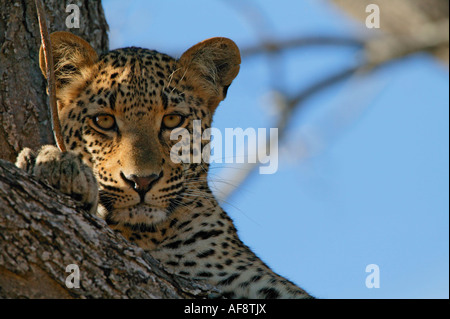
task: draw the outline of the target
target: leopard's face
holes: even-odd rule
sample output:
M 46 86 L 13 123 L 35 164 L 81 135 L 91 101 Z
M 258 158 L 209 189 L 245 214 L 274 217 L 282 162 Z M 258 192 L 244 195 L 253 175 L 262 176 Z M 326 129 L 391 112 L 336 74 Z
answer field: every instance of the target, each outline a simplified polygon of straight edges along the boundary
M 155 51 L 136 48 L 127 48 L 109 52 L 76 73 L 72 79 L 61 81 L 58 91 L 60 120 L 67 149 L 82 154 L 83 159 L 93 170 L 97 178 L 100 190 L 100 213 L 111 224 L 125 223 L 133 225 L 151 226 L 167 220 L 175 209 L 186 204 L 192 194 L 201 194 L 201 182 L 206 183 L 207 162 L 196 163 L 192 160 L 194 155 L 202 152 L 202 147 L 209 142 L 203 140 L 199 149 L 193 138 L 193 120 L 201 120 L 202 131 L 210 127 L 213 113 L 219 101 L 224 99 L 229 83 L 211 91 L 211 80 L 216 86 L 219 79 L 210 79 L 205 70 L 196 70 L 197 66 L 191 62 L 177 60 Z M 189 164 L 171 160 L 171 151 L 181 138 L 171 138 L 171 131 L 186 129 L 189 134 L 189 149 L 191 154 Z M 73 72 L 73 64 L 61 65 L 60 70 Z
M 92 166 L 100 187 L 100 203 L 104 212 L 112 222 L 126 221 L 133 224 L 156 223 L 166 219 L 174 208 L 181 204 L 187 178 L 197 172 L 200 164 L 186 165 L 172 161 L 170 155 L 171 148 L 179 140 L 170 140 L 170 134 L 174 128 L 185 128 L 191 133 L 194 119 L 201 120 L 205 128 L 211 124 L 211 114 L 204 101 L 195 95 L 195 91 L 187 87 L 176 71 L 176 61 L 168 56 L 148 50 L 130 48 L 111 52 L 101 57 L 94 76 L 68 107 L 63 108 L 61 115 L 64 134 L 68 148 L 81 153 L 86 161 Z

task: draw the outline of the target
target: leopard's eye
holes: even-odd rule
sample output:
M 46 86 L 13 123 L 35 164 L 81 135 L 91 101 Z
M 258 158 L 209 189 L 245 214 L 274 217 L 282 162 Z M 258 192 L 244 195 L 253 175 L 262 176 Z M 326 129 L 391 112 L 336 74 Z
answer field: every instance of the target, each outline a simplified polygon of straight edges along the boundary
M 181 125 L 183 123 L 184 117 L 180 115 L 176 114 L 170 114 L 165 116 L 164 116 L 162 121 L 164 128 L 172 129 L 177 127 Z
M 94 123 L 100 128 L 104 130 L 110 130 L 114 129 L 116 124 L 113 116 L 105 114 L 101 114 L 94 117 Z

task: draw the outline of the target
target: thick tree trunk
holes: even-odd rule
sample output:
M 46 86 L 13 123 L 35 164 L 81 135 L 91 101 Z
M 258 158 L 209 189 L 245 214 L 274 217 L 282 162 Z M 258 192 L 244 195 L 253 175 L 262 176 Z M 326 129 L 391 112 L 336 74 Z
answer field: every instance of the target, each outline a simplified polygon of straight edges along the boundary
M 167 274 L 152 257 L 111 230 L 104 221 L 81 210 L 73 200 L 33 180 L 23 171 L 6 161 L 0 160 L 0 298 L 201 298 L 210 293 L 207 286 Z M 13 162 L 22 148 L 27 147 L 35 149 L 44 144 L 54 144 L 46 93 L 46 82 L 39 69 L 38 56 L 40 37 L 34 0 L 24 0 L 18 1 L 0 0 L 0 158 Z M 65 30 L 81 36 L 89 42 L 99 53 L 108 49 L 107 26 L 100 1 L 76 1 L 44 0 L 50 31 Z M 68 15 L 65 10 L 68 3 L 77 4 L 80 9 L 80 29 L 68 29 L 65 22 Z
M 0 298 L 201 298 L 209 295 L 211 287 L 167 274 L 152 257 L 109 228 L 104 221 L 81 210 L 72 199 L 30 178 L 25 172 L 8 162 L 0 160 Z M 78 273 L 70 266 L 79 269 L 79 282 L 74 276 Z M 78 282 L 80 287 L 70 287 Z
M 34 0 L 0 0 L 0 157 L 13 162 L 22 148 L 27 147 L 34 149 L 44 144 L 54 144 L 53 134 L 51 128 L 46 92 L 46 82 L 40 71 L 38 61 L 38 55 L 40 44 L 40 36 Z M 45 9 L 48 20 L 49 32 L 58 31 L 69 31 L 86 39 L 99 53 L 108 49 L 108 40 L 107 33 L 108 27 L 100 1 L 89 0 L 77 1 L 45 0 Z M 66 6 L 70 3 L 77 4 L 80 10 L 79 28 L 68 29 L 65 22 L 71 12 L 66 13 Z

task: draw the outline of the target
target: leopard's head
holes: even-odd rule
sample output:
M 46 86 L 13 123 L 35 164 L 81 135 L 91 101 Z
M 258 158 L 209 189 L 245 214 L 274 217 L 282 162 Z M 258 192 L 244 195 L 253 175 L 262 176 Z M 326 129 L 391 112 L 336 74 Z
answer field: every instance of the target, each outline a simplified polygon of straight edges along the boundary
M 56 32 L 51 35 L 52 52 L 54 59 L 58 109 L 65 145 L 68 150 L 81 154 L 84 161 L 93 169 L 100 187 L 100 212 L 109 224 L 126 223 L 136 225 L 154 225 L 166 220 L 175 209 L 205 192 L 207 163 L 193 159 L 203 152 L 194 141 L 193 130 L 195 120 L 201 120 L 202 131 L 210 127 L 215 108 L 225 97 L 229 86 L 239 72 L 240 58 L 239 50 L 233 41 L 225 38 L 212 38 L 199 43 L 188 50 L 178 59 L 153 51 L 134 47 L 115 50 L 99 56 L 86 41 L 68 32 Z M 183 134 L 177 139 L 169 138 L 173 130 L 184 131 L 190 132 L 189 146 L 190 150 L 189 163 L 174 161 L 171 152 L 174 145 L 180 145 Z M 45 62 L 41 47 L 40 62 L 42 71 L 45 75 Z M 202 148 L 209 141 L 202 141 Z

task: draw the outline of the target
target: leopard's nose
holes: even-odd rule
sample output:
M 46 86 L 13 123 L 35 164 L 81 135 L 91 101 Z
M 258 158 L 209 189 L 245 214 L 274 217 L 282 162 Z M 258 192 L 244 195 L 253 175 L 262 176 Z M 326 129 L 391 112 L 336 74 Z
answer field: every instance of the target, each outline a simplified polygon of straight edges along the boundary
M 121 172 L 121 176 L 124 181 L 140 194 L 144 194 L 148 192 L 156 182 L 160 177 L 161 179 L 162 174 L 152 174 L 144 176 L 142 176 L 134 174 L 126 175 Z

